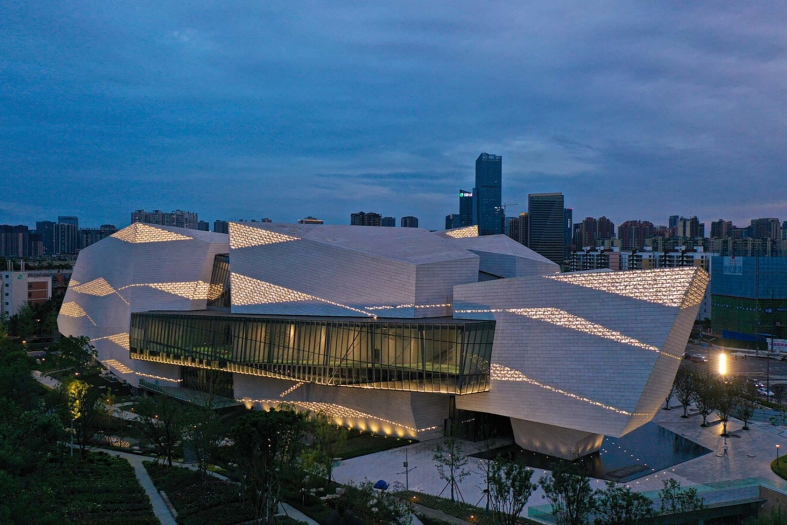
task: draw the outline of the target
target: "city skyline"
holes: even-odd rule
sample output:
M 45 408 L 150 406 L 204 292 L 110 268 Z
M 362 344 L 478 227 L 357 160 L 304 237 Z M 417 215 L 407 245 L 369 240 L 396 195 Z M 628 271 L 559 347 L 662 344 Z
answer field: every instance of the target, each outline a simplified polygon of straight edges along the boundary
M 777 65 L 787 56 L 787 39 L 781 27 L 785 6 L 641 5 L 626 3 L 516 5 L 498 4 L 452 8 L 412 4 L 398 10 L 374 6 L 315 6 L 305 19 L 283 4 L 215 5 L 142 2 L 133 6 L 28 3 L 3 6 L 6 25 L 0 39 L 4 85 L 0 103 L 4 131 L 0 162 L 0 223 L 32 224 L 50 214 L 78 215 L 86 225 L 127 224 L 127 211 L 142 208 L 199 210 L 209 220 L 266 217 L 293 223 L 307 213 L 339 225 L 353 209 L 378 209 L 394 217 L 417 216 L 426 229 L 441 229 L 446 214 L 456 213 L 456 191 L 473 185 L 473 161 L 483 150 L 505 157 L 502 202 L 519 202 L 508 214 L 518 216 L 529 193 L 561 192 L 578 217 L 605 215 L 618 224 L 635 218 L 661 224 L 667 214 L 695 215 L 707 222 L 721 218 L 740 225 L 750 217 L 786 217 L 787 201 L 779 193 L 787 143 L 782 96 L 786 78 Z

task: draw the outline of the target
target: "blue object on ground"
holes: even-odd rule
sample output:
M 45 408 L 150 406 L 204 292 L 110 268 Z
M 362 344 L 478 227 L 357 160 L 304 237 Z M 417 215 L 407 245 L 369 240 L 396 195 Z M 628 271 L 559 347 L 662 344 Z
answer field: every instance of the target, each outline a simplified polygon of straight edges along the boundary
M 379 480 L 374 484 L 373 489 L 386 490 L 389 486 L 389 484 L 383 480 Z

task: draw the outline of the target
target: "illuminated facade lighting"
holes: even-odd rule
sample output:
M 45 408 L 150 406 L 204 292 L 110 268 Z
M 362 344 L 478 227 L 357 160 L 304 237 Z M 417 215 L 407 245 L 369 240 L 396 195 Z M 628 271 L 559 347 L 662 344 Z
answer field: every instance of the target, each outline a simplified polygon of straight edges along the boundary
M 542 277 L 549 279 L 605 292 L 672 307 L 687 307 L 701 303 L 702 297 L 692 305 L 688 304 L 684 306 L 687 294 L 695 277 L 700 269 L 691 267 L 681 268 L 642 270 L 629 272 L 610 272 L 546 275 Z M 701 291 L 704 295 L 704 286 Z
M 442 304 L 416 305 L 414 304 L 402 304 L 394 306 L 365 306 L 364 309 L 367 310 L 384 310 L 407 309 L 413 309 L 411 308 L 420 309 L 443 308 L 449 308 L 453 305 L 450 303 L 444 303 Z
M 118 334 L 95 338 L 92 339 L 92 343 L 93 342 L 104 340 L 108 340 L 122 347 L 126 350 L 130 350 L 129 335 L 128 333 L 120 333 Z
M 443 232 L 446 235 L 453 238 L 461 238 L 478 237 L 478 226 L 469 226 L 467 227 L 454 229 Z
M 113 294 L 117 291 L 102 277 L 80 285 L 72 286 L 73 290 L 78 293 L 102 297 Z
M 110 237 L 126 242 L 134 244 L 141 243 L 149 243 L 174 241 L 193 240 L 193 237 L 158 228 L 142 223 L 135 223 L 111 235 Z
M 231 273 L 232 299 L 233 305 L 254 305 L 312 301 L 321 302 L 362 314 L 369 317 L 376 317 L 373 313 L 300 292 L 238 274 Z
M 113 368 L 122 374 L 134 374 L 133 370 L 122 363 L 114 359 L 107 359 L 103 361 L 103 364 L 109 367 Z
M 87 317 L 94 326 L 97 326 L 93 320 L 87 313 L 84 309 L 75 302 L 66 302 L 68 303 L 63 303 L 60 310 L 60 314 L 65 316 L 74 318 Z
M 299 238 L 279 233 L 264 229 L 252 227 L 237 223 L 232 222 L 229 224 L 230 238 L 230 248 L 236 249 L 267 245 L 300 240 Z
M 504 366 L 492 363 L 491 368 L 491 378 L 494 380 L 510 382 L 524 382 L 564 396 L 596 406 L 619 414 L 628 416 L 637 415 L 645 415 L 643 414 L 636 414 L 581 396 L 566 391 L 537 381 L 526 376 L 520 372 Z
M 123 290 L 135 287 L 147 287 L 175 295 L 191 300 L 207 300 L 209 297 L 210 284 L 202 281 L 194 282 L 177 282 L 155 283 L 146 283 L 132 284 L 123 287 L 119 290 Z
M 283 398 L 297 389 L 303 385 L 307 383 L 303 382 L 298 382 L 280 394 L 280 397 Z

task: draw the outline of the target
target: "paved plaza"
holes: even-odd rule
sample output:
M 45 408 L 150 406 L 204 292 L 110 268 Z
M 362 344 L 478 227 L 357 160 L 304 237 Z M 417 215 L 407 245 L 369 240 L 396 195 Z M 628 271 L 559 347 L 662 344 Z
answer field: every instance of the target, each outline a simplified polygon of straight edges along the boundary
M 723 455 L 724 440 L 721 436 L 721 425 L 715 415 L 708 417 L 709 428 L 700 427 L 702 417 L 690 408 L 690 418 L 682 419 L 683 409 L 679 407 L 672 410 L 661 410 L 652 421 L 677 434 L 683 436 L 710 449 L 711 453 L 631 481 L 627 484 L 639 492 L 661 489 L 664 478 L 675 478 L 683 487 L 750 478 L 760 478 L 776 488 L 787 488 L 787 483 L 771 472 L 770 463 L 776 456 L 776 444 L 781 445 L 781 451 L 787 451 L 787 428 L 757 421 L 749 424 L 750 430 L 744 432 L 742 422 L 732 419 L 727 427 L 733 437 L 727 438 L 728 456 Z M 440 478 L 432 457 L 439 440 L 431 440 L 396 449 L 344 461 L 334 472 L 335 479 L 341 483 L 383 479 L 389 483 L 397 481 L 405 485 L 404 462 L 406 453 L 411 469 L 409 480 L 410 489 L 439 496 L 447 483 Z M 468 466 L 472 473 L 460 483 L 460 489 L 465 502 L 483 506 L 482 492 L 485 485 L 481 459 L 468 457 Z M 548 504 L 539 488 L 529 500 L 528 507 Z M 479 451 L 480 443 L 464 442 L 464 452 L 469 455 Z M 593 488 L 604 488 L 605 482 L 595 478 L 592 482 Z M 535 469 L 537 479 L 544 475 L 545 470 Z M 499 445 L 505 445 L 512 441 L 500 441 Z M 449 497 L 447 489 L 441 496 Z

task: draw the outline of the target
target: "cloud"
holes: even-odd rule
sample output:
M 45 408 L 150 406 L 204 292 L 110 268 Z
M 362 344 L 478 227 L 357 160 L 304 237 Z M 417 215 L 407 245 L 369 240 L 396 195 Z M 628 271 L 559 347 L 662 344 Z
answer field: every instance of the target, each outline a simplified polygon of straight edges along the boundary
M 787 81 L 787 37 L 782 24 L 787 7 L 776 4 L 553 2 L 518 4 L 495 2 L 356 4 L 220 2 L 137 2 L 130 4 L 34 1 L 3 6 L 5 23 L 0 41 L 0 193 L 17 207 L 0 209 L 0 223 L 52 218 L 64 211 L 80 214 L 82 224 L 127 223 L 133 208 L 195 209 L 203 219 L 268 217 L 289 222 L 309 214 L 344 224 L 353 210 L 375 210 L 387 215 L 417 215 L 425 227 L 441 228 L 445 214 L 458 212 L 457 189 L 472 189 L 474 160 L 481 151 L 504 155 L 504 200 L 524 209 L 528 192 L 562 191 L 577 217 L 607 215 L 617 222 L 638 218 L 663 223 L 670 214 L 700 213 L 703 221 L 722 217 L 741 224 L 764 214 L 787 218 L 787 207 L 779 198 L 764 198 L 782 186 L 787 137 L 783 98 Z

